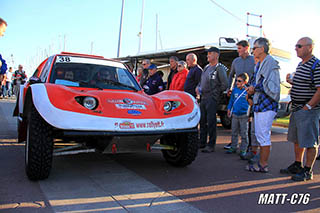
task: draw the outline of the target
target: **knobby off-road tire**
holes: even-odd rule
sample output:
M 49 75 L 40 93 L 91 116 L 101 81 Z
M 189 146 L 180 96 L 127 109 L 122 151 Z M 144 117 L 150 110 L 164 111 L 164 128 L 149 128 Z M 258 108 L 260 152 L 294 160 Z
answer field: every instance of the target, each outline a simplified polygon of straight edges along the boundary
M 177 148 L 174 150 L 162 150 L 163 156 L 169 164 L 180 167 L 183 167 L 188 165 L 192 163 L 195 159 L 197 155 L 198 149 L 198 138 L 196 133 L 185 133 L 183 134 L 175 134 L 167 136 L 164 137 L 161 141 L 162 144 L 171 145 L 169 146 L 174 146 Z
M 52 165 L 53 149 L 53 144 L 52 129 L 50 125 L 43 119 L 37 111 L 33 105 L 28 117 L 27 136 L 25 148 L 25 158 L 26 174 L 30 180 L 40 180 L 48 178 L 51 170 Z

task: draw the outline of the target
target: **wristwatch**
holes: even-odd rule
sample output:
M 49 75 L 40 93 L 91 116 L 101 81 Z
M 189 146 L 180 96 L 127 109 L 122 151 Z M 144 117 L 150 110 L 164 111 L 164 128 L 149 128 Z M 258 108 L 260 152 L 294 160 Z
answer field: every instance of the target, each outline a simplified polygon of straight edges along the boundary
M 308 104 L 304 105 L 309 109 L 307 110 L 311 110 L 313 108 Z

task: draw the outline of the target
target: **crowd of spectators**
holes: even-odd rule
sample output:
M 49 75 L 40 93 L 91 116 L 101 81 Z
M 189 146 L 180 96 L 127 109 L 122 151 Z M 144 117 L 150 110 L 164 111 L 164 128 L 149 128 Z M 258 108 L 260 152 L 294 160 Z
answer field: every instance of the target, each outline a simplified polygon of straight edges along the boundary
M 212 47 L 207 50 L 207 58 L 208 64 L 203 70 L 197 63 L 197 56 L 193 53 L 189 53 L 186 57 L 186 63 L 175 56 L 169 58 L 170 69 L 166 85 L 163 80 L 163 71 L 161 76 L 155 64 L 151 64 L 149 60 L 144 60 L 142 66 L 138 68 L 138 74 L 137 78 L 145 92 L 150 96 L 166 89 L 184 91 L 198 99 L 201 111 L 199 148 L 205 153 L 215 152 L 217 134 L 216 130 L 217 122 L 216 117 L 217 107 L 223 92 L 227 92 L 230 97 L 227 114 L 232 120 L 231 143 L 225 146 L 227 154 L 239 153 L 241 159 L 249 162 L 244 168 L 251 172 L 258 172 L 265 173 L 269 172 L 269 158 L 271 150 L 271 128 L 277 112 L 280 98 L 280 67 L 278 62 L 269 54 L 270 44 L 266 38 L 261 37 L 255 40 L 252 50 L 253 55 L 249 54 L 250 48 L 249 43 L 244 40 L 237 43 L 238 57 L 233 60 L 229 76 L 227 76 L 228 68 L 219 62 L 220 50 L 216 47 Z M 318 152 L 319 138 L 320 92 L 320 64 L 317 58 L 312 54 L 313 42 L 310 38 L 304 37 L 299 40 L 296 46 L 297 56 L 303 60 L 298 66 L 293 79 L 288 76 L 287 80 L 292 86 L 291 94 L 293 103 L 293 111 L 290 117 L 288 140 L 294 143 L 295 162 L 285 169 L 281 169 L 280 173 L 292 174 L 292 180 L 297 181 L 311 180 L 313 176 L 312 168 Z M 304 167 L 302 161 L 306 149 L 307 160 Z M 241 143 L 238 151 L 238 135 L 241 135 Z M 309 89 L 310 76 L 309 72 L 313 73 L 311 86 Z M 306 125 L 303 121 L 306 117 L 310 118 Z M 311 128 L 304 128 L 307 124 Z M 305 135 L 309 135 L 306 139 Z

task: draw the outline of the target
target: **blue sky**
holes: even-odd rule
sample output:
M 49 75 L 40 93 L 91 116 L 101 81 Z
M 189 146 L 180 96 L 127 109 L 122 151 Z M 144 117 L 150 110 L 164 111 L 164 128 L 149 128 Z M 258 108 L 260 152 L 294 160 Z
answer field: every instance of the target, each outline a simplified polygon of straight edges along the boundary
M 158 14 L 160 37 L 157 49 L 164 49 L 191 45 L 217 42 L 219 37 L 236 37 L 244 40 L 246 33 L 247 12 L 263 15 L 262 23 L 265 36 L 276 46 L 291 52 L 295 67 L 297 59 L 294 50 L 295 43 L 301 36 L 309 36 L 315 40 L 316 46 L 315 55 L 320 57 L 320 31 L 317 23 L 320 19 L 320 2 L 316 0 L 301 1 L 297 0 L 248 0 L 238 1 L 218 0 L 214 1 L 232 13 L 240 19 L 235 18 L 224 11 L 209 0 L 145 0 L 144 13 L 144 22 L 142 51 L 155 51 L 156 29 L 156 14 Z M 64 35 L 66 38 L 66 51 L 85 53 L 91 53 L 91 43 L 93 43 L 93 54 L 101 55 L 105 57 L 116 57 L 118 43 L 120 16 L 122 1 L 118 0 L 13 0 L 1 0 L 1 17 L 9 23 L 5 36 L 0 39 L 0 52 L 11 65 L 13 55 L 14 65 L 23 64 L 27 72 L 31 74 L 44 57 L 62 51 L 64 42 Z M 134 55 L 138 52 L 139 39 L 137 35 L 140 30 L 142 0 L 125 0 L 121 50 L 120 56 Z M 250 18 L 250 23 L 256 24 L 260 20 Z M 252 34 L 259 34 L 251 29 Z

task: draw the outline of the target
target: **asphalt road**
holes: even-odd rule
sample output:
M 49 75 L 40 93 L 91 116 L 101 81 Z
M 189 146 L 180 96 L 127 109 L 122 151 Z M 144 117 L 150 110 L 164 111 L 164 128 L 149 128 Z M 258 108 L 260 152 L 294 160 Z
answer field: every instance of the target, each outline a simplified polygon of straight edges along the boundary
M 320 175 L 319 160 L 315 165 L 313 181 L 295 183 L 291 181 L 290 177 L 279 173 L 279 169 L 288 166 L 293 160 L 292 144 L 286 142 L 286 129 L 274 128 L 272 132 L 272 150 L 269 164 L 270 172 L 266 174 L 248 172 L 244 170 L 246 163 L 235 154 L 228 155 L 224 153 L 223 146 L 230 141 L 230 130 L 225 130 L 219 127 L 216 152 L 208 154 L 199 152 L 197 158 L 190 166 L 183 168 L 176 168 L 169 165 L 164 161 L 160 152 L 108 155 L 92 153 L 67 156 L 58 156 L 54 158 L 52 171 L 48 180 L 33 182 L 27 179 L 24 169 L 24 144 L 17 143 L 16 119 L 11 116 L 14 105 L 13 101 L 0 100 L 0 212 L 160 212 L 320 212 Z M 259 205 L 259 199 L 264 203 Z

